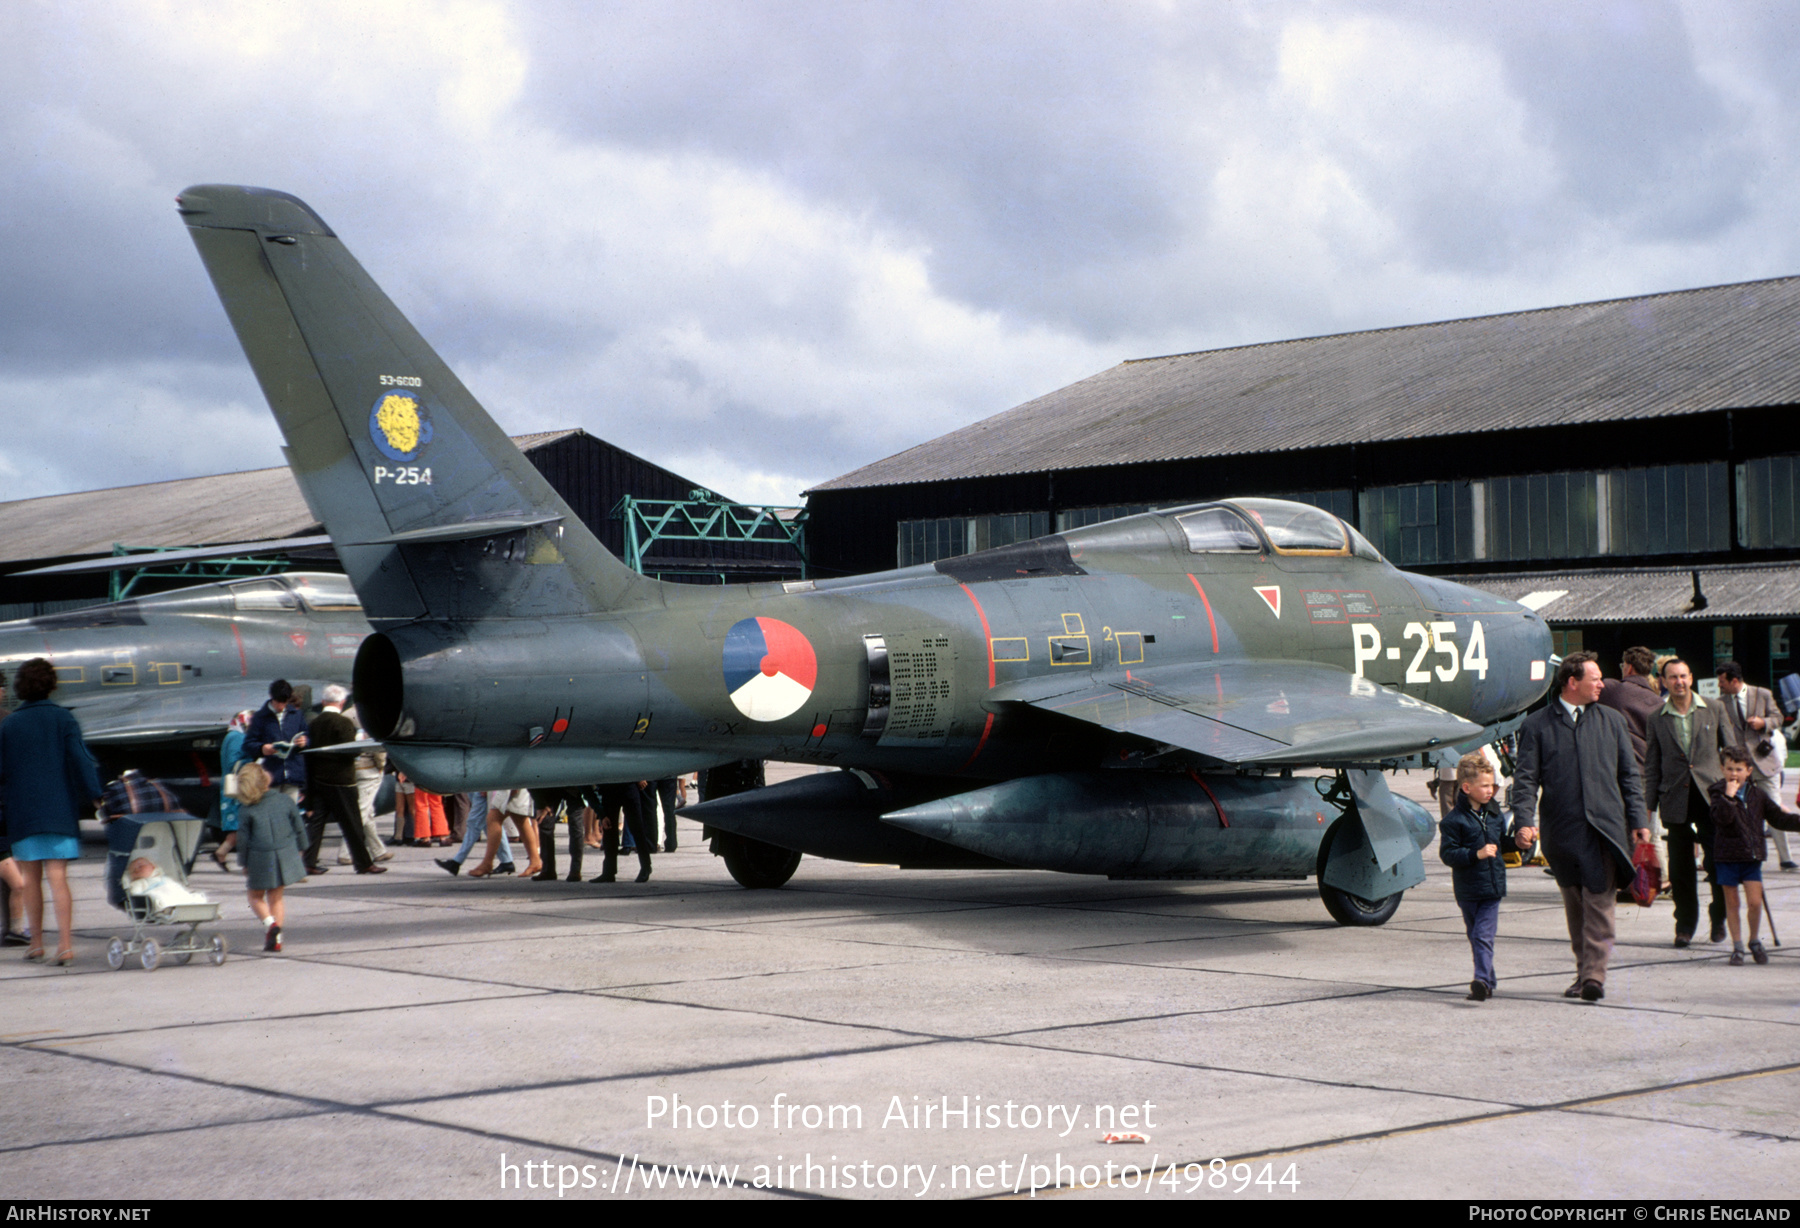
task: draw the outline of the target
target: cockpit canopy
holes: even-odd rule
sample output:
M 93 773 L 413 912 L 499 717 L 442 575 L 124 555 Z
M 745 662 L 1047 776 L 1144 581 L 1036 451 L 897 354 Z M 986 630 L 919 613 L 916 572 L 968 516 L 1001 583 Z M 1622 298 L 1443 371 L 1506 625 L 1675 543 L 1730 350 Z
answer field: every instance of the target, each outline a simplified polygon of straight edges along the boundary
M 1162 514 L 1171 515 L 1185 534 L 1190 550 L 1196 553 L 1259 552 L 1267 548 L 1281 555 L 1326 556 L 1355 556 L 1381 562 L 1383 557 L 1359 532 L 1332 514 L 1309 504 L 1263 498 L 1240 498 L 1187 509 L 1172 509 Z
M 362 605 L 346 576 L 327 573 L 289 573 L 284 575 L 232 584 L 229 589 L 234 608 L 238 610 L 292 610 L 302 603 L 315 612 L 358 611 Z

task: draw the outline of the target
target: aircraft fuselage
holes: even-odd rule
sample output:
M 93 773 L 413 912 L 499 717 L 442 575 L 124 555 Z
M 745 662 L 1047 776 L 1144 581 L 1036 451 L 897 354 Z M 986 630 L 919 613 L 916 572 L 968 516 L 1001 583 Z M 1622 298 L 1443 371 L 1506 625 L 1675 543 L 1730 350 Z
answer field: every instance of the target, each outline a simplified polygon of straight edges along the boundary
M 999 780 L 1056 765 L 1077 770 L 1144 749 L 1142 738 L 1057 720 L 1043 711 L 993 697 L 1011 683 L 1148 673 L 1165 664 L 1320 663 L 1338 672 L 1345 695 L 1377 688 L 1486 726 L 1521 711 L 1542 694 L 1550 634 L 1539 616 L 1513 603 L 1354 555 L 1191 552 L 1172 514 L 1149 514 L 987 553 L 850 579 L 734 587 L 659 586 L 659 603 L 594 616 L 485 620 L 478 628 L 422 622 L 389 630 L 358 665 L 358 694 L 369 704 L 400 693 L 390 750 L 407 771 L 447 789 L 651 778 L 709 763 L 756 758 Z M 1231 704 L 1281 705 L 1281 693 L 1233 697 L 1215 677 L 1228 724 Z

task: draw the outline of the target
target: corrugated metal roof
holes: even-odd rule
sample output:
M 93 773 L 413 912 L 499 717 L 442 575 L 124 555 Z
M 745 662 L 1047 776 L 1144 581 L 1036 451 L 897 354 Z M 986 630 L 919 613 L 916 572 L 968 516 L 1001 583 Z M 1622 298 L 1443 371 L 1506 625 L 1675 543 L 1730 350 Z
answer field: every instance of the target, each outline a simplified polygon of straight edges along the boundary
M 1609 622 L 1712 621 L 1741 618 L 1800 617 L 1800 563 L 1768 563 L 1699 568 L 1697 575 L 1706 606 L 1694 609 L 1694 568 L 1648 568 L 1449 576 L 1445 578 L 1532 606 L 1550 623 L 1559 625 Z
M 813 488 L 822 491 L 1285 450 L 1497 430 L 1649 418 L 1800 402 L 1800 365 L 1792 357 L 1800 335 L 1800 276 L 1608 301 L 1131 361 Z
M 0 503 L 0 564 L 29 560 L 110 554 L 115 541 L 135 547 L 191 546 L 258 541 L 321 533 L 323 529 L 309 511 L 288 468 L 280 467 L 41 497 Z M 581 432 L 575 428 L 513 437 L 524 452 Z

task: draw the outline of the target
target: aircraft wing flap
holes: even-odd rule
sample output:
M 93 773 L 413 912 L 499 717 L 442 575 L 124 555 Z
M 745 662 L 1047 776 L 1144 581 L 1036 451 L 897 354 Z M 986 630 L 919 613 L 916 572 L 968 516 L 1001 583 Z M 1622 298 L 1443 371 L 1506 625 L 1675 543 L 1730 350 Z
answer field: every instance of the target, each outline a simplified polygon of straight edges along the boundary
M 1304 662 L 1264 662 L 1211 665 L 1194 663 L 1108 671 L 1067 678 L 1035 678 L 999 686 L 987 695 L 991 704 L 1023 703 L 1102 727 L 1180 747 L 1225 764 L 1299 765 L 1359 762 L 1405 755 L 1472 736 L 1479 727 L 1431 704 L 1330 667 Z
M 115 744 L 222 733 L 238 710 L 258 707 L 266 697 L 266 686 L 252 682 L 197 686 L 190 683 L 164 689 L 138 688 L 136 695 L 93 694 L 68 704 L 81 727 L 83 739 L 92 744 Z

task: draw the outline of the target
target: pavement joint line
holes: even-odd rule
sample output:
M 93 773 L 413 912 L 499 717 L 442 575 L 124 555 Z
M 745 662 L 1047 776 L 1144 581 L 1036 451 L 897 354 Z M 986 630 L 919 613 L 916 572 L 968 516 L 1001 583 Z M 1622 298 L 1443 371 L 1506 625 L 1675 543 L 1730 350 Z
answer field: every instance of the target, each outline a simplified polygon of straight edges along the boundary
M 336 1018 L 414 1009 L 464 1005 L 473 1003 L 503 1001 L 543 996 L 547 991 L 541 989 L 472 997 L 433 1000 L 377 1006 L 349 1007 L 337 1010 L 304 1012 L 224 1019 L 190 1019 L 177 1023 L 157 1024 L 95 1032 L 54 1034 L 50 1033 L 17 1035 L 39 1035 L 39 1040 L 20 1040 L 15 1047 L 53 1046 L 151 1034 L 167 1031 L 179 1031 L 244 1024 L 277 1023 Z M 10 1038 L 0 1035 L 0 1045 L 7 1043 Z
M 1786 1074 L 1800 1073 L 1800 1062 L 1678 1081 L 1625 1091 L 1578 1098 L 1536 1106 L 1520 1106 L 1502 1111 L 1349 1135 L 1281 1148 L 1225 1157 L 1227 1163 L 1256 1161 L 1361 1142 L 1374 1141 L 1544 1113 L 1575 1112 L 1603 1105 L 1694 1087 L 1710 1086 Z
M 1037 957 L 1083 963 L 1096 963 L 1209 973 L 1236 978 L 1254 977 L 1276 980 L 1292 980 L 1310 984 L 1358 984 L 1344 981 L 1316 981 L 1308 977 L 1272 972 L 1246 972 L 1145 960 L 1113 958 L 1102 960 L 1068 952 L 1046 952 Z M 1701 1014 L 1688 1010 L 1678 1011 L 1650 1004 L 1628 1005 L 1614 1002 L 1612 1009 L 1667 1013 L 1688 1017 L 1779 1023 L 1785 1026 L 1793 1026 L 1800 1021 L 1764 1020 L 1749 1016 Z M 1610 966 L 1613 971 L 1624 969 L 1662 969 L 1677 966 L 1696 965 L 1723 960 L 1729 953 L 1721 952 L 1704 958 L 1649 960 L 1633 963 L 1615 963 Z M 1460 979 L 1451 982 L 1412 986 L 1402 985 L 1374 986 L 1379 991 L 1458 992 L 1468 984 Z M 1509 985 L 1541 979 L 1559 979 L 1568 974 L 1564 971 L 1513 974 L 1504 978 L 1501 983 Z M 1030 958 L 1031 952 L 1006 953 L 1008 958 Z M 1297 1003 L 1328 999 L 1300 999 Z
M 1652 1124 L 1724 1135 L 1736 1138 L 1788 1143 L 1800 1141 L 1799 1137 L 1761 1131 L 1684 1121 L 1655 1114 L 1635 1115 L 1620 1111 L 1601 1108 L 1564 1110 L 1575 1115 L 1599 1117 L 1614 1121 L 1642 1124 Z
M 602 997 L 688 1009 L 757 1016 L 830 1027 L 880 1031 L 922 1038 L 926 1041 L 958 1043 L 1018 1043 L 1002 1038 L 1078 1028 L 1102 1028 L 1126 1023 L 1311 1004 L 1351 998 L 1404 993 L 1430 994 L 1435 997 L 1454 991 L 1460 983 L 1449 983 L 1445 988 L 1405 986 L 1375 986 L 1347 993 L 1329 994 L 1274 1003 L 1254 1003 L 1216 1010 L 1199 1009 L 1137 1019 L 1106 1020 L 1058 1025 L 1012 1033 L 954 1036 L 849 1020 L 826 1019 L 738 1006 L 725 1006 L 654 996 L 633 990 L 719 982 L 709 980 L 664 982 L 641 986 L 624 985 L 577 988 L 539 986 L 408 969 L 380 969 L 394 974 L 556 994 L 566 994 Z M 841 968 L 786 970 L 757 975 L 769 977 L 807 975 L 889 965 L 854 965 Z M 1615 1006 L 1610 1009 L 1649 1013 L 1692 1015 L 1653 1007 Z M 324 957 L 313 957 L 293 962 L 310 962 L 334 967 L 341 966 Z M 1764 1022 L 1760 1020 L 1740 1020 L 1734 1016 L 1718 1016 L 1729 1021 Z M 1560 977 L 1560 973 L 1529 974 Z M 352 965 L 367 971 L 367 965 Z M 1292 978 L 1307 983 L 1306 978 Z
M 908 966 L 891 962 L 881 962 L 802 969 L 779 969 L 748 973 L 726 974 L 681 979 L 585 987 L 532 986 L 538 993 L 558 993 L 594 996 L 631 990 L 664 988 L 686 985 L 705 986 L 788 976 L 873 970 Z M 339 965 L 324 957 L 313 957 L 309 962 L 357 968 L 366 971 L 384 971 L 408 975 L 441 976 L 437 973 L 422 973 L 406 969 L 389 969 L 360 965 Z
M 335 1115 L 361 1116 L 458 1133 L 494 1141 L 580 1156 L 622 1167 L 629 1164 L 640 1170 L 653 1166 L 666 1170 L 694 1166 L 665 1164 L 569 1144 L 558 1143 L 464 1125 L 460 1123 L 387 1111 L 380 1104 L 367 1106 L 234 1083 L 192 1074 L 148 1069 L 117 1059 L 85 1054 L 68 1053 L 63 1056 L 142 1074 L 172 1079 L 214 1088 L 312 1106 L 314 1111 L 258 1119 L 265 1124 Z M 89 1138 L 43 1141 L 14 1148 L 0 1147 L 0 1154 L 62 1146 L 76 1147 L 112 1141 L 107 1135 Z M 191 1126 L 172 1127 L 164 1131 L 148 1131 L 123 1137 L 146 1138 L 162 1134 L 186 1133 L 208 1128 L 224 1128 L 256 1122 L 227 1121 Z M 826 1193 L 780 1187 L 762 1187 L 766 1193 L 811 1200 L 840 1200 Z
M 410 1121 L 396 1110 L 444 1102 L 547 1091 L 576 1089 L 635 1079 L 662 1079 L 745 1070 L 813 1061 L 824 1058 L 852 1057 L 925 1047 L 938 1042 L 932 1039 L 915 1039 L 884 1044 L 848 1047 L 842 1049 L 781 1055 L 699 1065 L 668 1070 L 637 1070 L 447 1093 L 406 1099 L 373 1102 L 373 1107 Z
M 1373 1083 L 1359 1083 L 1289 1072 L 1243 1068 L 1157 1057 L 1152 1055 L 1112 1053 L 1100 1050 L 1054 1047 L 998 1038 L 994 1039 L 980 1038 L 974 1043 L 990 1043 L 1062 1056 L 1074 1055 L 1134 1063 L 1143 1063 L 1211 1073 L 1230 1074 L 1252 1078 L 1325 1087 L 1340 1091 L 1367 1092 L 1484 1104 L 1512 1104 L 1489 1097 Z
M 1176 1159 L 1161 1167 L 1171 1171 L 1184 1169 L 1192 1164 L 1207 1166 L 1216 1158 L 1228 1164 L 1248 1164 L 1363 1142 L 1377 1141 L 1550 1112 L 1598 1115 L 1640 1123 L 1651 1121 L 1714 1133 L 1727 1133 L 1740 1137 L 1768 1138 L 1780 1141 L 1796 1141 L 1783 1136 L 1713 1127 L 1619 1114 L 1589 1114 L 1586 1106 L 1650 1095 L 1689 1086 L 1703 1086 L 1800 1071 L 1800 1064 L 1691 1080 L 1632 1091 L 1538 1106 L 1523 1107 L 1343 1136 L 1255 1152 L 1185 1161 Z M 972 1197 L 970 1201 L 1010 1200 L 1025 1197 L 1010 1190 Z M 1037 1197 L 1061 1197 L 1074 1192 L 1071 1188 L 1053 1188 L 1036 1190 Z M 1103 1188 L 1131 1188 L 1114 1181 Z
M 1165 1012 L 1138 1016 L 1129 1016 L 1089 1022 L 1073 1022 L 1002 1032 L 981 1034 L 982 1040 L 1005 1041 L 1014 1038 L 1061 1031 L 1116 1026 L 1181 1018 L 1235 1013 L 1248 1010 L 1319 1004 L 1407 991 L 1396 987 L 1370 987 L 1349 992 L 1326 994 L 1315 997 Z
M 122 1133 L 46 1139 L 15 1145 L 0 1145 L 0 1155 L 18 1154 L 64 1146 L 75 1146 L 152 1139 L 216 1129 L 229 1129 L 241 1126 L 275 1124 L 331 1115 L 338 1110 L 321 1108 L 313 1111 L 277 1114 L 248 1118 L 222 1119 Z

